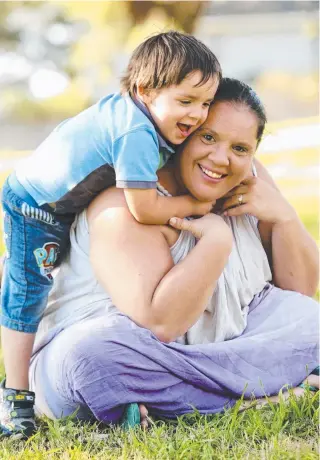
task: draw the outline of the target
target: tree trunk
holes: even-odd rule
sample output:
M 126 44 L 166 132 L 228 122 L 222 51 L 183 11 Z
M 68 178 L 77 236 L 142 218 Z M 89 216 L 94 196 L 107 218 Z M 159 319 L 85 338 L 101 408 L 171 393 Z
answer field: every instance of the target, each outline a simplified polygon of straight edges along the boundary
M 133 0 L 128 2 L 128 10 L 131 18 L 134 24 L 138 24 L 143 22 L 153 8 L 160 8 L 164 10 L 168 18 L 173 18 L 177 26 L 187 33 L 193 33 L 196 25 L 196 21 L 207 3 L 206 1 L 154 1 L 137 1 Z

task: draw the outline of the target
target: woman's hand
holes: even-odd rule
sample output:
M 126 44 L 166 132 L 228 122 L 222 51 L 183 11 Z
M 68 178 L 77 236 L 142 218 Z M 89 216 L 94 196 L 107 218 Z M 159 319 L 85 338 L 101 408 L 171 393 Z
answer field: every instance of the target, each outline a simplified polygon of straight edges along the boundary
M 279 190 L 269 183 L 258 177 L 251 177 L 246 179 L 238 186 L 233 189 L 224 197 L 224 201 L 221 210 L 226 216 L 239 216 L 245 214 L 249 214 L 254 216 L 259 220 L 264 222 L 275 223 L 287 222 L 297 217 L 293 207 L 288 203 Z
M 216 238 L 219 233 L 222 235 L 225 234 L 226 237 L 230 237 L 232 240 L 232 234 L 230 229 L 221 217 L 215 214 L 210 213 L 198 219 L 193 219 L 191 220 L 174 217 L 170 219 L 169 224 L 174 228 L 178 230 L 184 230 L 189 231 L 198 239 L 199 239 L 208 234 L 213 234 Z

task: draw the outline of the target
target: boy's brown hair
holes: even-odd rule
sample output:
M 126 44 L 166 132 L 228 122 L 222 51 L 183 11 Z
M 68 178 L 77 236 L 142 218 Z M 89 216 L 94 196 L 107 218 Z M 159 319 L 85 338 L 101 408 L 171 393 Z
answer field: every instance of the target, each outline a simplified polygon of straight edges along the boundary
M 173 31 L 158 34 L 149 38 L 139 45 L 134 51 L 129 62 L 126 72 L 121 81 L 121 89 L 122 93 L 128 92 L 132 96 L 136 93 L 137 87 L 141 87 L 147 90 L 158 89 L 180 84 L 185 77 L 192 72 L 197 71 L 201 72 L 203 78 L 199 82 L 198 86 L 208 81 L 211 77 L 221 79 L 222 75 L 220 64 L 216 57 L 207 46 L 193 36 Z

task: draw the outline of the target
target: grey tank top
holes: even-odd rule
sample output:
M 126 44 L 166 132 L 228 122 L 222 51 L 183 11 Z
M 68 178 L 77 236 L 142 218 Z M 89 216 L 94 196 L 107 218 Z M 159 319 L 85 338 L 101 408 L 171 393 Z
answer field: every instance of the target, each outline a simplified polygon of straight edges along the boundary
M 183 338 L 177 339 L 181 343 L 196 344 L 223 341 L 240 335 L 246 327 L 247 321 L 248 307 L 254 296 L 261 291 L 271 279 L 271 273 L 268 261 L 262 245 L 257 227 L 257 219 L 248 215 L 238 217 L 223 217 L 232 231 L 234 243 L 229 259 L 215 287 L 212 288 L 212 295 L 204 312 Z M 89 259 L 89 231 L 85 209 L 75 220 L 70 231 L 71 248 L 69 255 L 61 265 L 53 272 L 54 284 L 42 319 L 35 339 L 34 354 L 52 340 L 58 333 L 74 323 L 85 321 L 86 319 L 108 314 L 116 309 L 112 302 L 110 297 L 99 284 L 94 275 Z M 196 240 L 190 232 L 182 231 L 174 245 L 170 248 L 173 260 L 175 264 L 184 259 L 196 244 Z

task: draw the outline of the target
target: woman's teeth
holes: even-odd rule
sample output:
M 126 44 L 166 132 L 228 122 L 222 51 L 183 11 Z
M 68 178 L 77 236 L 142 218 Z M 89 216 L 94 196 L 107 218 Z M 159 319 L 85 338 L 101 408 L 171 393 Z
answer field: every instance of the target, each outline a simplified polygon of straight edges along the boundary
M 218 174 L 207 169 L 201 166 L 200 167 L 201 169 L 207 176 L 218 179 L 221 178 L 222 178 L 223 175 L 222 174 Z

